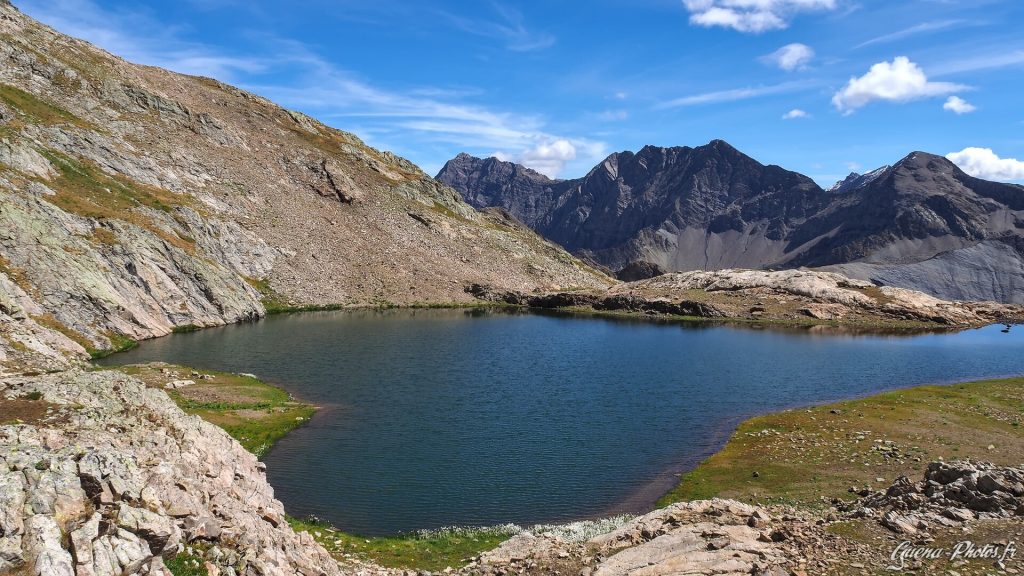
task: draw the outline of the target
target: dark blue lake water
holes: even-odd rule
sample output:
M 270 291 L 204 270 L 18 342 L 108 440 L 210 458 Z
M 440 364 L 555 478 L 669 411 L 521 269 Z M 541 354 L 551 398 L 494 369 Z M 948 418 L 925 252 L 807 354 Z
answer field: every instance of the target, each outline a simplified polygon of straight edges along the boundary
M 164 361 L 212 369 L 254 373 L 323 408 L 309 424 L 291 433 L 265 456 L 269 479 L 292 516 L 316 515 L 345 530 L 370 535 L 444 526 L 562 521 L 623 511 L 641 511 L 673 484 L 674 477 L 723 445 L 737 421 L 758 413 L 858 396 L 919 384 L 1024 374 L 1024 329 L 1002 334 L 999 326 L 950 334 L 907 336 L 828 335 L 805 330 L 784 331 L 533 314 L 453 310 L 315 313 L 277 316 L 258 322 L 175 335 L 143 343 L 135 350 L 109 358 L 106 364 Z

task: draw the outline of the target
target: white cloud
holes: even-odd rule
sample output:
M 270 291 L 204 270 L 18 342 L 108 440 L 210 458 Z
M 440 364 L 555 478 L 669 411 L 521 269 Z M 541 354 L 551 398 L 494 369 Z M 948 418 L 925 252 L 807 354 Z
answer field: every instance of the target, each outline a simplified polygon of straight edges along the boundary
M 804 81 L 795 81 L 766 86 L 748 87 L 710 92 L 681 97 L 661 103 L 656 107 L 661 109 L 744 100 L 763 96 L 797 91 L 809 87 L 811 83 Z
M 772 53 L 761 57 L 761 61 L 777 66 L 783 70 L 790 71 L 806 68 L 807 64 L 812 60 L 815 54 L 814 50 L 809 46 L 799 43 L 791 43 L 780 48 Z
M 683 0 L 683 4 L 690 13 L 690 23 L 708 28 L 717 26 L 734 29 L 741 32 L 758 33 L 787 27 L 790 19 L 799 12 L 818 10 L 833 10 L 837 5 L 837 0 Z
M 1001 158 L 989 148 L 969 147 L 960 151 L 947 154 L 946 158 L 953 162 L 969 175 L 988 180 L 1003 181 L 1019 181 L 1024 180 L 1024 162 L 1013 158 Z
M 783 115 L 781 119 L 787 120 L 807 118 L 809 115 L 807 112 L 801 109 L 793 109 Z
M 577 158 L 577 149 L 570 141 L 563 139 L 542 142 L 530 149 L 517 154 L 510 154 L 506 152 L 496 152 L 494 156 L 505 161 L 511 161 L 521 164 L 553 178 L 557 177 L 566 164 Z
M 929 81 L 923 70 L 904 56 L 898 56 L 891 62 L 882 62 L 874 64 L 867 73 L 860 77 L 852 77 L 844 88 L 837 92 L 832 99 L 833 106 L 846 114 L 877 100 L 896 102 L 905 102 L 918 99 L 944 95 L 965 90 L 969 87 L 953 83 Z
M 975 111 L 977 107 L 957 96 L 950 96 L 943 105 L 943 110 L 951 111 L 958 115 L 966 114 Z

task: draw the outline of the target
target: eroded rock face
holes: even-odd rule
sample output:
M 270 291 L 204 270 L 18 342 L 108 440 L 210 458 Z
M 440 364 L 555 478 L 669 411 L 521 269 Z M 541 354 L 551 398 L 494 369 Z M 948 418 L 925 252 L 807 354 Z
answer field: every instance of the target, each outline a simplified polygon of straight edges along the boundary
M 308 536 L 294 533 L 284 520 L 284 511 L 264 477 L 263 465 L 219 428 L 181 412 L 162 391 L 148 388 L 120 372 L 67 372 L 56 375 L 0 379 L 0 398 L 16 398 L 36 391 L 55 407 L 48 416 L 32 425 L 0 425 L 0 571 L 19 569 L 42 576 L 106 576 L 167 574 L 162 561 L 177 554 L 181 545 L 200 543 L 219 552 L 208 560 L 224 574 L 251 575 L 331 575 L 341 573 L 333 559 Z

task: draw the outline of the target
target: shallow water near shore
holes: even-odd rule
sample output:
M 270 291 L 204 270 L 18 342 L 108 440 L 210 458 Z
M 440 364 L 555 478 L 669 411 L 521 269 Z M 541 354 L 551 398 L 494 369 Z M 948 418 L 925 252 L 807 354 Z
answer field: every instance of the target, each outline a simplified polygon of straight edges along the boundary
M 103 365 L 163 361 L 210 369 L 253 373 L 322 408 L 309 424 L 290 433 L 267 453 L 268 478 L 292 516 L 314 515 L 348 532 L 376 535 L 455 525 L 473 526 L 559 522 L 623 511 L 642 512 L 683 472 L 720 447 L 737 421 L 755 414 L 854 397 L 900 387 L 1024 374 L 1024 329 L 1002 334 L 1000 325 L 955 333 L 908 335 L 850 335 L 798 329 L 777 330 L 484 310 L 392 310 L 295 314 L 157 339 L 102 361 Z

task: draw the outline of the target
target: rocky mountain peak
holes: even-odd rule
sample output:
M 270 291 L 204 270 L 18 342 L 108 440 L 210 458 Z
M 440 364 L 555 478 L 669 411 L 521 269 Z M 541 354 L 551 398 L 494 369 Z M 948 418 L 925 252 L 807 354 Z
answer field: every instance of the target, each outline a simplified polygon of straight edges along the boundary
M 891 166 L 886 165 L 863 174 L 852 172 L 844 179 L 837 182 L 826 191 L 838 194 L 846 193 L 863 187 L 869 184 L 884 174 Z
M 941 256 L 973 279 L 969 288 L 958 282 L 936 282 L 935 273 L 915 270 L 913 277 L 886 269 L 885 281 L 951 298 L 1024 302 L 1024 188 L 972 178 L 942 156 L 916 151 L 896 163 L 861 174 L 855 172 L 825 191 L 807 176 L 773 165 L 764 165 L 720 139 L 695 148 L 646 146 L 635 154 L 627 151 L 612 153 L 583 178 L 550 184 L 537 182 L 511 173 L 504 179 L 487 179 L 488 197 L 477 197 L 478 205 L 497 204 L 551 240 L 614 271 L 641 260 L 670 270 L 823 266 L 865 261 L 875 265 L 904 266 Z M 470 178 L 455 182 L 439 175 L 444 182 L 471 196 L 484 182 Z M 986 254 L 983 258 L 954 255 L 963 249 Z M 862 276 L 870 274 L 865 267 L 854 272 Z
M 843 179 L 838 181 L 826 190 L 830 192 L 838 192 L 847 189 L 860 179 L 862 175 L 856 172 L 851 172 Z
M 954 174 L 955 173 L 964 174 L 953 162 L 942 156 L 921 151 L 914 151 L 909 154 L 893 165 L 893 169 L 897 171 L 907 171 L 926 170 L 934 172 L 938 172 Z

